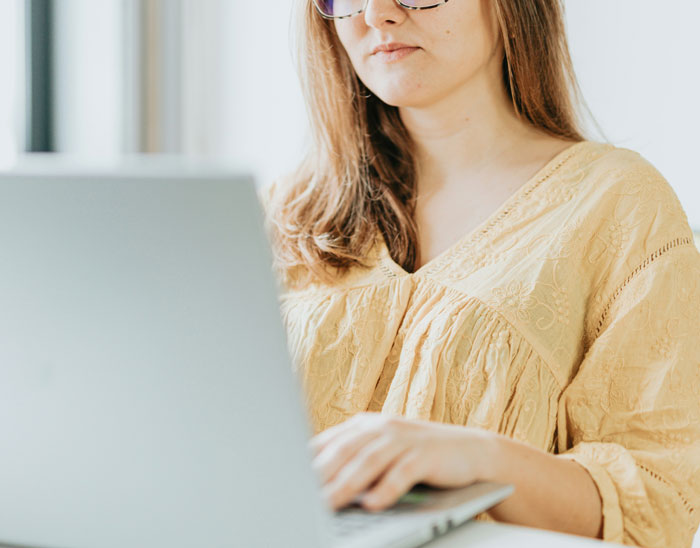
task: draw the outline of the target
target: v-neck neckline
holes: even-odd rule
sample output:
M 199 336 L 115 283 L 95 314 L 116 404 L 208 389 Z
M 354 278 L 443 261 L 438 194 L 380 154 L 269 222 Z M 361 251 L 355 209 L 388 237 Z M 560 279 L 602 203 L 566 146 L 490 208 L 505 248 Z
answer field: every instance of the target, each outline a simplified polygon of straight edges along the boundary
M 503 220 L 518 203 L 522 197 L 530 194 L 533 190 L 557 171 L 583 148 L 593 142 L 585 140 L 577 142 L 558 153 L 514 192 L 482 222 L 459 238 L 451 245 L 413 272 L 409 272 L 393 260 L 383 235 L 380 231 L 377 236 L 379 248 L 380 260 L 395 274 L 400 276 L 417 277 L 438 271 L 454 254 L 457 250 L 480 234 L 485 235 L 495 226 Z

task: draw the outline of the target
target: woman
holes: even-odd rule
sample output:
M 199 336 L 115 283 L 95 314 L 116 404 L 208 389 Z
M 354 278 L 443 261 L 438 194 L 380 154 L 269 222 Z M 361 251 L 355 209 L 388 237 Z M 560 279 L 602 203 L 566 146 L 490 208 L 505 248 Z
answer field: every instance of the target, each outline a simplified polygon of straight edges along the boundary
M 700 513 L 700 261 L 684 211 L 665 179 L 637 153 L 584 139 L 576 117 L 577 94 L 558 0 L 301 0 L 300 68 L 313 131 L 313 146 L 296 172 L 275 183 L 265 197 L 281 280 L 283 313 L 316 435 L 311 442 L 328 503 L 338 509 L 359 495 L 368 510 L 385 509 L 418 482 L 451 488 L 484 479 L 515 484 L 515 494 L 477 519 L 509 522 L 645 546 L 690 546 Z

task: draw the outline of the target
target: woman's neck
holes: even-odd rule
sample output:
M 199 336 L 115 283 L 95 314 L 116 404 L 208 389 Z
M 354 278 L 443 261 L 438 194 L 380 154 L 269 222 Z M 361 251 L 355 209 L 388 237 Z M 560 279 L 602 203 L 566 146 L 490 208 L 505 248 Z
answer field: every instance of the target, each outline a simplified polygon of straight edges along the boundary
M 512 102 L 496 72 L 502 70 L 499 65 L 490 74 L 485 70 L 468 82 L 428 105 L 405 107 L 399 109 L 402 120 L 416 145 L 417 178 L 419 192 L 436 192 L 444 185 L 482 179 L 485 173 L 500 169 L 512 170 L 547 156 L 549 150 L 557 147 L 556 141 L 562 141 L 541 132 L 516 115 Z

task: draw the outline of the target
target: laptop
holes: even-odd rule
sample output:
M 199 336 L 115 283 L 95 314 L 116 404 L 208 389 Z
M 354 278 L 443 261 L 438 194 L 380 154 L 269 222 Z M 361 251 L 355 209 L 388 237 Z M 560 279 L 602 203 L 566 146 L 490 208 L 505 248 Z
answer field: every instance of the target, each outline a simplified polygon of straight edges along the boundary
M 367 547 L 416 547 L 505 499 L 514 486 L 479 482 L 456 490 L 437 490 L 419 486 L 388 511 L 373 515 L 354 507 L 334 514 L 323 505 L 318 480 L 310 467 L 310 430 L 287 348 L 261 210 L 253 176 L 228 169 L 153 160 L 89 168 L 43 159 L 0 174 L 0 488 L 0 545 L 45 548 L 206 547 Z

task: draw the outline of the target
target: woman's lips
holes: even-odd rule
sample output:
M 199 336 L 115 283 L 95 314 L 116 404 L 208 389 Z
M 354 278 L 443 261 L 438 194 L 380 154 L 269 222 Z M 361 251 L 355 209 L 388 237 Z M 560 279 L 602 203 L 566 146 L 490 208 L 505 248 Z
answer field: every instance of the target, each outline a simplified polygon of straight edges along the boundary
M 373 56 L 379 60 L 383 62 L 392 62 L 400 60 L 404 58 L 419 49 L 421 49 L 417 47 L 406 47 L 388 51 L 380 51 L 376 52 Z

